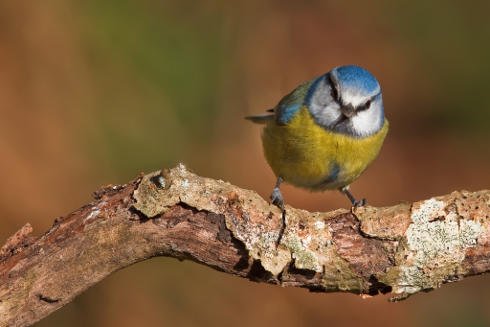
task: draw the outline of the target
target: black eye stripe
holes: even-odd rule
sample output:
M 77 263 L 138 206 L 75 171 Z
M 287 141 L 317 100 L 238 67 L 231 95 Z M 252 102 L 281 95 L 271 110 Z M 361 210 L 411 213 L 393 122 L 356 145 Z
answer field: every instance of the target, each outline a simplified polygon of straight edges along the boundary
M 327 79 L 330 86 L 331 97 L 340 105 L 342 106 L 343 105 L 341 96 L 339 92 L 339 86 L 332 73 L 331 72 L 327 74 L 326 79 Z M 371 105 L 374 100 L 380 93 L 379 91 L 378 93 L 373 96 L 367 100 L 364 104 L 359 105 L 356 109 L 357 112 L 364 111 L 370 108 Z
M 356 111 L 363 111 L 369 109 L 370 105 L 371 105 L 372 101 L 370 98 L 368 101 L 363 104 L 359 106 L 358 106 Z
M 378 93 L 370 98 L 363 104 L 359 105 L 356 109 L 357 112 L 362 111 L 369 109 L 375 98 L 379 96 L 380 93 Z
M 330 85 L 331 91 L 331 95 L 334 100 L 340 104 L 341 101 L 337 85 L 333 78 L 332 74 L 330 72 L 328 75 L 328 80 Z

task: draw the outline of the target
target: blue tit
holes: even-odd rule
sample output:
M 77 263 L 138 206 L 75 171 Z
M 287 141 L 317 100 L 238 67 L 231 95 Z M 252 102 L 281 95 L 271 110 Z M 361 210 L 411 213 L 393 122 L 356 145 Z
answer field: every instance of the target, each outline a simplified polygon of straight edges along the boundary
M 366 199 L 357 200 L 349 191 L 349 185 L 358 178 L 361 174 L 377 156 L 379 152 L 389 128 L 389 123 L 385 118 L 380 85 L 374 76 L 364 68 L 352 65 L 333 68 L 330 72 L 302 84 L 280 100 L 276 106 L 262 115 L 245 117 L 253 122 L 265 125 L 262 135 L 264 154 L 270 166 L 277 177 L 277 181 L 271 196 L 272 202 L 284 211 L 284 202 L 279 185 L 284 182 L 314 191 L 337 189 L 346 195 L 354 207 L 366 204 Z

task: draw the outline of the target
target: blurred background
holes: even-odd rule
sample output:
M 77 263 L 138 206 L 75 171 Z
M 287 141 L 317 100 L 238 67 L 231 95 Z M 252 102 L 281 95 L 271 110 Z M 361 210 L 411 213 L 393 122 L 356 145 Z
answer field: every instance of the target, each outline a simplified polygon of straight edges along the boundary
M 353 193 L 367 197 L 371 205 L 386 206 L 402 201 L 413 201 L 462 189 L 476 190 L 490 187 L 489 120 L 490 32 L 489 1 L 403 1 L 349 2 L 312 0 L 297 2 L 251 0 L 246 1 L 132 0 L 49 1 L 1 1 L 0 11 L 0 243 L 29 221 L 38 235 L 49 228 L 56 216 L 64 215 L 91 200 L 91 193 L 103 184 L 127 182 L 141 172 L 149 172 L 181 162 L 200 175 L 223 179 L 268 197 L 275 180 L 261 153 L 260 128 L 245 121 L 242 117 L 274 106 L 279 99 L 300 83 L 342 64 L 359 64 L 374 73 L 382 84 L 385 110 L 392 127 L 379 158 L 353 186 Z M 256 284 L 194 264 L 167 258 L 156 258 L 115 273 L 42 322 L 38 326 L 129 326 L 140 325 L 215 326 L 224 325 L 247 326 L 302 326 L 321 325 L 342 326 L 488 326 L 490 322 L 490 276 L 481 276 L 446 286 L 435 292 L 417 295 L 401 303 L 389 304 L 383 296 L 365 300 L 351 294 L 311 294 L 304 290 Z M 290 205 L 321 212 L 349 205 L 336 191 L 317 194 L 286 186 L 283 192 Z

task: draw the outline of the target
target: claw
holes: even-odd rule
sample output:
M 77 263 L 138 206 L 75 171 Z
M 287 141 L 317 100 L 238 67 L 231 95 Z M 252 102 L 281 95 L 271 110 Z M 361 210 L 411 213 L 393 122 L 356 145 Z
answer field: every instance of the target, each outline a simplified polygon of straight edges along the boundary
M 281 209 L 283 213 L 285 212 L 284 203 L 284 199 L 280 190 L 280 185 L 283 181 L 284 180 L 280 177 L 278 177 L 274 188 L 270 197 L 271 201 L 271 203 L 277 206 Z
M 367 204 L 367 200 L 364 198 L 357 200 L 355 198 L 349 190 L 349 186 L 346 186 L 339 189 L 340 191 L 341 192 L 346 195 L 351 202 L 353 208 L 356 208 L 364 206 Z
M 271 203 L 275 205 L 281 209 L 282 213 L 281 227 L 276 245 L 277 246 L 280 244 L 283 236 L 286 225 L 286 212 L 284 203 L 284 199 L 280 190 L 280 185 L 283 181 L 282 177 L 278 177 L 277 180 L 276 184 L 274 188 L 270 197 L 271 201 Z
M 273 204 L 277 206 L 283 211 L 284 211 L 284 199 L 280 190 L 279 187 L 275 187 L 272 192 L 271 196 L 270 197 L 272 204 Z
M 353 204 L 353 207 L 356 208 L 365 206 L 367 204 L 367 200 L 364 198 L 363 198 L 359 200 L 355 200 Z

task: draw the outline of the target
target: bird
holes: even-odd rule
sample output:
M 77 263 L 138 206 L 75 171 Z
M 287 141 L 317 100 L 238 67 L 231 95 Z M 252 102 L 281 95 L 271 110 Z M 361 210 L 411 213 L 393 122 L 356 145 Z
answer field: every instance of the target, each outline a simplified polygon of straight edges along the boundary
M 265 125 L 262 131 L 262 141 L 264 154 L 277 179 L 270 198 L 272 203 L 285 211 L 285 203 L 280 187 L 283 182 L 313 191 L 338 190 L 348 198 L 353 208 L 366 205 L 367 201 L 363 198 L 358 200 L 350 191 L 350 184 L 359 177 L 378 155 L 389 129 L 389 123 L 385 116 L 380 83 L 368 70 L 356 65 L 344 65 L 332 69 L 328 72 L 301 84 L 280 100 L 276 106 L 262 114 L 244 117 L 255 123 Z

